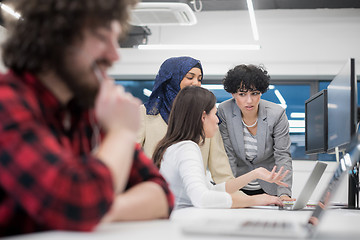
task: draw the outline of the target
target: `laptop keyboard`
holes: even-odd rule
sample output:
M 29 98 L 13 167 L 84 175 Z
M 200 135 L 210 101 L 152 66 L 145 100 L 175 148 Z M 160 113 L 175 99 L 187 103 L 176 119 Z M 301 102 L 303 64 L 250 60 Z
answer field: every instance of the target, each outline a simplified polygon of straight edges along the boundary
M 296 233 L 294 224 L 292 222 L 280 221 L 276 220 L 272 221 L 259 220 L 261 221 L 246 221 L 240 224 L 240 228 L 242 233 L 245 235 L 254 235 L 254 233 L 259 236 L 274 237 L 293 237 L 295 233 Z
M 305 229 L 303 228 L 299 229 L 300 225 L 290 221 L 276 220 L 249 220 L 238 222 L 231 220 L 217 220 L 213 219 L 206 222 L 196 225 L 197 224 L 186 225 L 183 229 L 185 233 L 195 233 L 230 235 L 246 236 L 263 237 L 270 237 L 292 239 L 302 237 L 306 235 L 306 231 L 300 231 Z
M 272 231 L 277 230 L 283 231 L 285 229 L 291 229 L 293 226 L 293 224 L 288 222 L 278 221 L 245 221 L 245 222 L 241 224 L 241 228 L 246 229 L 268 229 Z

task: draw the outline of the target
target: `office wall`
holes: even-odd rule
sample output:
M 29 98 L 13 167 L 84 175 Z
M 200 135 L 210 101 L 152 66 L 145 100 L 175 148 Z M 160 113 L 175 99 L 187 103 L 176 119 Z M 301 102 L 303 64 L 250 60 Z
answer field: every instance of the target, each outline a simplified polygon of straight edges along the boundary
M 120 78 L 132 78 L 136 75 L 145 78 L 153 78 L 162 62 L 167 58 L 172 56 L 189 55 L 202 60 L 206 77 L 217 76 L 223 76 L 228 69 L 239 63 L 247 63 L 264 64 L 272 76 L 311 76 L 335 75 L 348 58 L 353 57 L 359 59 L 357 65 L 360 70 L 360 9 L 317 9 L 315 10 L 260 10 L 255 12 L 259 33 L 259 40 L 254 42 L 247 11 L 205 12 L 195 13 L 199 23 L 193 26 L 157 27 L 150 27 L 152 34 L 149 38 L 149 44 L 261 44 L 261 50 L 256 51 L 200 50 L 154 50 L 120 49 L 121 60 L 114 65 L 109 73 Z

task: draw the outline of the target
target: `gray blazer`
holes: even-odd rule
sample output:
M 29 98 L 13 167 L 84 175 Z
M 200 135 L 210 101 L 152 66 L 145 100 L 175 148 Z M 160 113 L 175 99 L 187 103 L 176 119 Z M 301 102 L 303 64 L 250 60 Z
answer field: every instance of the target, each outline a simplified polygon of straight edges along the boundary
M 223 139 L 224 145 L 234 176 L 239 176 L 259 167 L 263 167 L 271 171 L 275 164 L 278 171 L 281 166 L 284 166 L 284 170 L 290 170 L 289 174 L 282 180 L 290 186 L 286 187 L 280 186 L 260 180 L 259 181 L 260 185 L 266 193 L 279 196 L 285 194 L 291 196 L 292 176 L 292 161 L 290 151 L 290 147 L 291 143 L 289 133 L 289 123 L 283 108 L 274 103 L 261 99 L 259 103 L 258 119 L 257 136 L 256 134 L 258 152 L 257 156 L 252 163 L 246 160 L 243 136 L 243 129 L 241 112 L 234 99 L 230 99 L 220 104 L 218 110 L 219 117 L 222 121 L 219 127 Z

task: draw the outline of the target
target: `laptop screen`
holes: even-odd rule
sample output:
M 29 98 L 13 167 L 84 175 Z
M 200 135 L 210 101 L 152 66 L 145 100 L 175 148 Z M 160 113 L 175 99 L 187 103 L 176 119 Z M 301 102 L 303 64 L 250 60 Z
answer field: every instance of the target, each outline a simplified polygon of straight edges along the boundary
M 313 229 L 318 225 L 324 211 L 329 205 L 330 201 L 335 194 L 336 190 L 340 183 L 342 178 L 347 175 L 348 172 L 353 169 L 354 166 L 359 162 L 360 152 L 360 135 L 358 135 L 353 141 L 346 154 L 340 159 L 339 164 L 335 172 L 318 203 L 313 213 L 308 222 L 311 230 L 315 230 Z

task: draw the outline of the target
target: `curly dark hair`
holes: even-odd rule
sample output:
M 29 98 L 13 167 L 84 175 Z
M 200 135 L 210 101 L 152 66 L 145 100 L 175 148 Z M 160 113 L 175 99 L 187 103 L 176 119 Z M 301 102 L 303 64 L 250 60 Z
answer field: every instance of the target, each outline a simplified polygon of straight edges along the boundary
M 266 92 L 268 88 L 270 80 L 270 77 L 264 67 L 262 66 L 249 65 L 241 64 L 229 70 L 223 80 L 224 89 L 230 93 L 235 93 L 239 90 L 246 92 L 247 91 L 254 91 L 256 90 L 262 93 Z
M 11 2 L 17 12 L 21 13 L 21 19 L 17 21 L 7 21 L 6 26 L 9 30 L 9 36 L 3 45 L 3 61 L 6 66 L 19 74 L 24 72 L 37 73 L 53 69 L 59 64 L 63 64 L 64 55 L 68 47 L 76 40 L 81 39 L 84 29 L 93 29 L 110 26 L 112 20 L 118 20 L 125 30 L 129 16 L 129 8 L 137 3 L 137 0 L 17 0 Z

